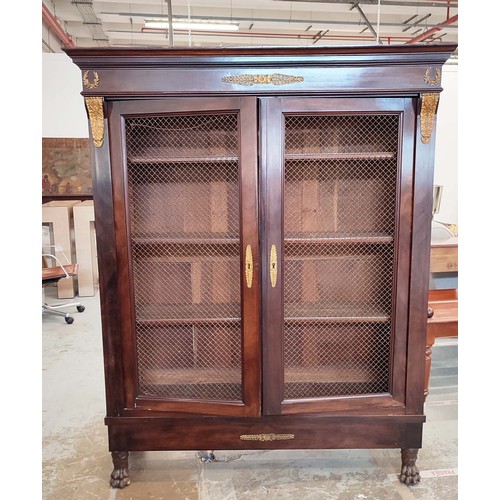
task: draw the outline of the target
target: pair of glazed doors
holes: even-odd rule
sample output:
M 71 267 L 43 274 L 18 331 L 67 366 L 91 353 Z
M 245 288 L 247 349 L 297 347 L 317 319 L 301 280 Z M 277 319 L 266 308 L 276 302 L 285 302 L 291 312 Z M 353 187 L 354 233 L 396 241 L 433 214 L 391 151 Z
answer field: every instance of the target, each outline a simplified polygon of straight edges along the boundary
M 123 384 L 125 408 L 210 415 L 249 416 L 320 412 L 404 411 L 408 357 L 407 347 L 415 122 L 414 99 L 401 97 L 292 97 L 244 95 L 107 101 L 107 120 L 110 151 L 109 174 L 113 189 L 114 238 L 117 250 L 116 290 L 121 312 L 119 333 L 123 362 Z

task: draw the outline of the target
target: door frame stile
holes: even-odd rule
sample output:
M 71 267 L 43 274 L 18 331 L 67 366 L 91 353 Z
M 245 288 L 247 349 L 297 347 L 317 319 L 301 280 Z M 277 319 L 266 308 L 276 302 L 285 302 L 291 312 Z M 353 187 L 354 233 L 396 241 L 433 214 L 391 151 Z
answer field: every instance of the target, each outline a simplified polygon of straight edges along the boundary
M 264 385 L 263 390 L 262 407 L 264 415 L 277 415 L 281 413 L 281 403 L 284 397 L 283 319 L 283 253 L 282 249 L 283 233 L 283 179 L 284 134 L 280 98 L 265 97 L 260 100 L 261 120 L 260 126 L 261 138 L 260 147 L 261 169 L 260 188 L 262 223 L 261 233 L 262 243 L 262 299 L 263 379 Z M 272 245 L 276 246 L 279 266 L 276 286 L 272 288 L 270 273 L 270 253 Z
M 261 407 L 262 379 L 261 380 L 262 365 L 260 353 L 261 346 L 260 335 L 260 293 L 261 283 L 260 278 L 259 215 L 258 190 L 258 136 L 257 101 L 256 97 L 245 96 L 240 98 L 240 108 L 238 116 L 239 148 L 240 235 L 240 251 L 241 323 L 242 346 L 241 361 L 242 377 L 242 395 L 246 410 L 245 415 L 252 416 L 260 416 Z M 247 286 L 245 275 L 245 257 L 247 244 L 251 246 L 253 258 L 253 276 L 251 289 Z

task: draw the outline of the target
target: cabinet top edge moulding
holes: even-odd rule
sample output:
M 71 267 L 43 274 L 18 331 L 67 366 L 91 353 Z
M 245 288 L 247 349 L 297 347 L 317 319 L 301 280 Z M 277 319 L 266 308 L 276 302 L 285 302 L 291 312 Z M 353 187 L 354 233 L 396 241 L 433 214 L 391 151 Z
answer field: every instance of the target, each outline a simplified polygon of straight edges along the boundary
M 293 92 L 299 95 L 304 92 L 317 94 L 328 93 L 365 95 L 382 94 L 414 95 L 424 92 L 441 92 L 441 67 L 456 48 L 456 44 L 430 44 L 323 47 L 257 47 L 211 48 L 152 48 L 148 47 L 74 48 L 64 50 L 83 73 L 83 96 L 156 96 L 196 94 L 202 95 L 219 94 L 252 94 Z M 370 67 L 370 75 L 365 74 Z

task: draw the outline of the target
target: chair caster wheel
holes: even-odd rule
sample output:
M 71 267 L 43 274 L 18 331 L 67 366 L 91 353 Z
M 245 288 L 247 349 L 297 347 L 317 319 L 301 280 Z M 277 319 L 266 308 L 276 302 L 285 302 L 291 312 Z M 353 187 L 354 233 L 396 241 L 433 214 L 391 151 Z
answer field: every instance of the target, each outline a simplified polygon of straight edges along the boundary
M 66 316 L 65 319 L 66 323 L 68 324 L 72 324 L 74 322 L 74 318 L 70 316 Z
M 84 311 L 85 309 L 86 308 L 82 305 L 78 305 L 80 306 L 76 306 L 78 312 L 80 312 L 80 313 Z

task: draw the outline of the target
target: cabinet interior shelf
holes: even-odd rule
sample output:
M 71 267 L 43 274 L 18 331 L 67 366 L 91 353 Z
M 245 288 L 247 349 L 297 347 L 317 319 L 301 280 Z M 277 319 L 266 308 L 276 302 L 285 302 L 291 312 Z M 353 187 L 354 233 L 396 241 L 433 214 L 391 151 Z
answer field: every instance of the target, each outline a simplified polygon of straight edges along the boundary
M 147 305 L 143 305 L 136 308 L 136 320 L 138 324 L 144 325 L 152 323 L 171 324 L 235 323 L 240 321 L 240 303 L 227 303 L 225 304 L 208 304 Z
M 394 241 L 393 237 L 384 233 L 333 233 L 329 234 L 325 233 L 289 233 L 285 235 L 284 242 L 296 244 L 304 243 L 333 244 L 353 244 L 357 243 L 366 244 L 390 244 Z
M 324 152 L 296 153 L 285 153 L 285 160 L 339 160 L 382 160 L 396 158 L 396 153 L 392 152 L 385 152 Z
M 191 164 L 196 164 L 238 162 L 240 157 L 233 155 L 183 156 L 160 155 L 153 153 L 149 155 L 145 154 L 140 156 L 128 156 L 128 162 L 133 165 L 158 164 L 178 164 L 182 163 Z M 331 152 L 323 153 L 319 152 L 311 153 L 285 153 L 285 160 L 290 161 L 340 160 L 381 160 L 392 159 L 396 157 L 396 153 L 392 152 L 360 152 L 356 153 L 352 152 L 347 153 Z
M 198 234 L 195 236 L 189 236 L 187 233 L 185 237 L 162 235 L 152 235 L 134 236 L 131 240 L 133 245 L 152 245 L 156 244 L 163 245 L 168 245 L 172 244 L 181 245 L 205 245 L 218 244 L 216 245 L 227 244 L 233 245 L 241 243 L 240 242 L 239 238 L 221 236 L 219 237 L 213 233 L 206 233 L 202 234 Z
M 241 321 L 239 304 L 235 303 L 211 304 L 155 305 L 143 305 L 136 308 L 136 321 L 138 325 L 159 324 L 181 324 L 236 323 Z M 389 322 L 390 316 L 381 307 L 377 307 L 371 304 L 350 304 L 326 306 L 322 305 L 300 303 L 302 304 L 285 304 L 284 309 L 285 323 L 376 323 Z
M 289 233 L 285 235 L 284 242 L 287 244 L 340 244 L 392 244 L 395 238 L 385 233 L 329 233 L 314 233 L 302 232 L 300 233 Z M 190 236 L 189 233 L 182 237 L 165 234 L 140 234 L 132 237 L 132 244 L 136 245 L 173 244 L 185 245 L 188 244 L 206 245 L 215 244 L 227 244 L 234 245 L 240 243 L 240 239 L 228 236 L 219 236 L 214 233 L 206 232 Z
M 300 304 L 285 304 L 284 309 L 285 323 L 311 322 L 332 323 L 343 323 L 386 322 L 390 320 L 389 316 L 383 309 L 372 304 L 345 303 L 343 304 L 324 305 L 299 303 Z
M 187 385 L 212 384 L 216 383 L 223 384 L 241 384 L 241 369 L 236 367 L 197 367 L 162 369 L 147 369 L 143 376 L 143 380 L 146 385 Z M 355 383 L 371 381 L 373 375 L 371 369 L 362 369 L 358 367 L 340 366 L 342 367 L 330 366 L 309 368 L 311 367 L 287 367 L 285 383 Z
M 204 164 L 211 163 L 218 164 L 216 163 L 238 162 L 239 158 L 238 156 L 232 155 L 184 156 L 171 156 L 166 154 L 160 155 L 153 153 L 151 155 L 145 154 L 141 156 L 128 156 L 128 162 L 133 165 L 160 164 Z

